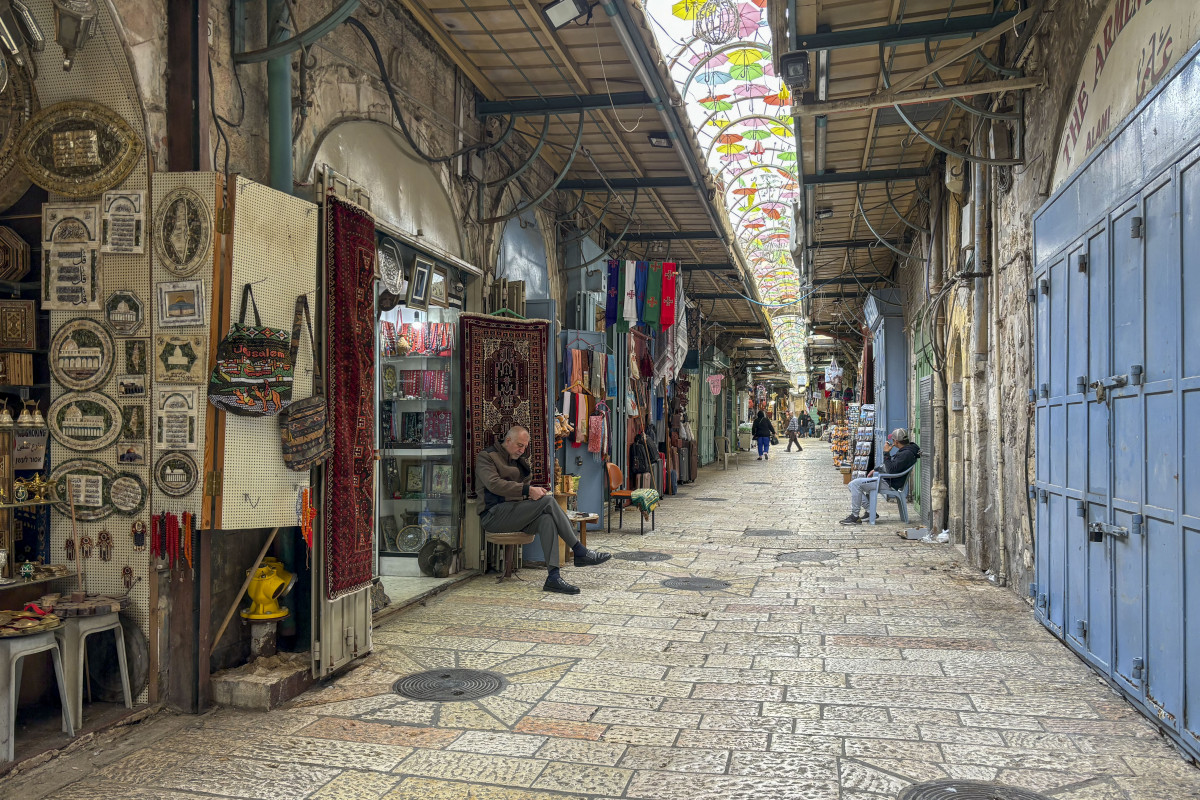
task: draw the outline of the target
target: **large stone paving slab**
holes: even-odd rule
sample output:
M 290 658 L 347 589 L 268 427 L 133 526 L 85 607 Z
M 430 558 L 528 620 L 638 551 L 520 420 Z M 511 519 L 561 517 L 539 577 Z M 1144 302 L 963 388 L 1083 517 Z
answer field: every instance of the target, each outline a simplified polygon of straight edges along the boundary
M 0 783 L 0 796 L 37 800 L 182 800 L 190 797 L 317 800 L 563 800 L 570 797 L 642 800 L 891 800 L 913 782 L 947 777 L 1008 783 L 1062 800 L 1200 799 L 1200 771 L 1183 761 L 1156 730 L 1036 623 L 1022 599 L 970 570 L 953 547 L 901 541 L 892 509 L 877 526 L 841 526 L 848 499 L 825 445 L 814 443 L 799 457 L 744 464 L 746 473 L 704 469 L 696 486 L 660 505 L 656 532 L 592 533 L 590 545 L 612 551 L 654 550 L 671 555 L 669 562 L 611 561 L 602 567 L 566 571 L 584 592 L 575 598 L 544 594 L 539 583 L 476 579 L 391 618 L 374 632 L 375 651 L 340 679 L 312 689 L 286 709 L 263 715 L 232 711 L 144 723 L 113 748 L 99 744 Z M 470 702 L 420 703 L 394 695 L 390 683 L 405 674 L 448 667 L 494 671 L 508 682 L 500 694 Z M 662 580 L 690 576 L 727 581 L 727 589 L 692 592 L 664 588 Z M 778 536 L 747 536 L 746 530 L 778 530 Z

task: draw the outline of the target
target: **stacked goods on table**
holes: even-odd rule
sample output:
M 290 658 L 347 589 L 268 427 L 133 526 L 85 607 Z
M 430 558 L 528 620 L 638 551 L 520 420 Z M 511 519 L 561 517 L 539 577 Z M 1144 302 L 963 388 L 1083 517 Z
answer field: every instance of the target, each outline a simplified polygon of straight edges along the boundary
M 852 423 L 852 428 L 854 432 L 853 455 L 853 470 L 851 474 L 852 478 L 865 477 L 868 469 L 874 435 L 875 408 L 874 404 L 864 404 L 858 411 L 858 418 L 856 423 Z
M 54 629 L 62 625 L 62 620 L 55 614 L 39 614 L 34 611 L 0 611 L 0 638 L 30 635 Z

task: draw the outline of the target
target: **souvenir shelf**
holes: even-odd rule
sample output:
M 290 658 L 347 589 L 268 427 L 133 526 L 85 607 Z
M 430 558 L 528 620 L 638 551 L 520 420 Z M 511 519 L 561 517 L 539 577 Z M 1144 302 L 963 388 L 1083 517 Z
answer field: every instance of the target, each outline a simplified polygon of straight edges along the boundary
M 457 347 L 458 310 L 437 307 L 416 311 L 401 305 L 379 314 L 377 384 L 380 465 L 377 482 L 377 538 L 381 575 L 420 576 L 415 558 L 423 545 L 432 538 L 440 538 L 457 547 L 461 498 L 461 378 Z

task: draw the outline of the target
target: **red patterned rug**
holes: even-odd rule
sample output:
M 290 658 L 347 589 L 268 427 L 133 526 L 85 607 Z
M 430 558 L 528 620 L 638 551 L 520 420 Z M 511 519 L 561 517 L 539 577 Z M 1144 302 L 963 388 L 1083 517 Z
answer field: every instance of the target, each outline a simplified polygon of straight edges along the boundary
M 325 530 L 324 565 L 328 600 L 367 587 L 372 579 L 374 508 L 373 490 L 374 460 L 374 275 L 375 237 L 373 217 L 361 209 L 331 196 L 327 200 L 325 225 L 327 328 L 326 332 L 330 438 L 337 444 L 325 470 L 324 526 Z
M 527 455 L 532 471 L 533 484 L 548 487 L 550 482 L 550 457 L 552 449 L 547 420 L 547 363 L 550 322 L 542 320 L 519 320 L 485 315 L 461 314 L 463 373 L 465 377 L 465 482 L 469 496 L 475 496 L 473 469 L 475 458 L 479 451 L 502 439 L 512 425 L 520 423 L 530 431 L 530 443 Z

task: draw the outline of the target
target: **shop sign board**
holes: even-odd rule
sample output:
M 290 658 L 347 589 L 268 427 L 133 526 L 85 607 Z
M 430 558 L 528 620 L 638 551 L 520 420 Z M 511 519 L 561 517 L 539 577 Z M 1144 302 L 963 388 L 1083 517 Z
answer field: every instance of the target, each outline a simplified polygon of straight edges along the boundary
M 1058 149 L 1053 185 L 1057 188 L 1101 144 L 1107 141 L 1111 132 L 1151 91 L 1200 37 L 1200 4 L 1192 0 L 1110 0 L 1087 50 L 1073 89 L 1074 99 L 1064 122 Z

